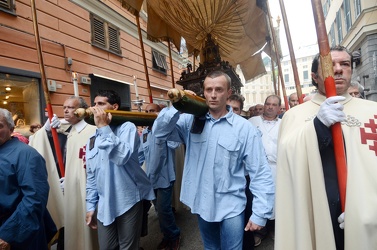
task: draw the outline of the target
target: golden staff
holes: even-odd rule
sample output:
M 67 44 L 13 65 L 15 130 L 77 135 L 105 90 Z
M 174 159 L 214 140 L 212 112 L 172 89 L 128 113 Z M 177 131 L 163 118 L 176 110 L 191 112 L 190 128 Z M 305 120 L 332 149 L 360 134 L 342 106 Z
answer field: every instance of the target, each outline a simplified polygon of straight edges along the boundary
M 328 39 L 325 23 L 324 14 L 323 15 L 322 5 L 320 0 L 312 0 L 312 6 L 316 29 L 319 49 L 320 51 L 320 59 L 322 71 L 326 93 L 326 97 L 336 96 L 336 88 L 334 78 L 333 66 Z M 341 127 L 341 123 L 337 123 L 331 126 L 331 130 L 334 144 L 334 152 L 335 156 L 338 180 L 339 191 L 342 210 L 344 213 L 345 207 L 346 195 L 347 173 L 347 167 L 345 151 L 344 144 Z
M 31 6 L 33 21 L 33 25 L 35 34 L 36 46 L 38 56 L 40 72 L 41 72 L 42 84 L 47 109 L 48 113 L 48 119 L 52 120 L 53 114 L 50 98 L 48 88 L 46 75 L 44 67 L 44 63 L 42 53 L 40 38 L 38 26 L 37 16 L 35 2 L 34 0 L 31 0 Z M 57 132 L 56 129 L 51 127 L 52 136 L 59 167 L 61 177 L 65 177 L 65 172 L 62 154 L 61 155 L 61 150 Z

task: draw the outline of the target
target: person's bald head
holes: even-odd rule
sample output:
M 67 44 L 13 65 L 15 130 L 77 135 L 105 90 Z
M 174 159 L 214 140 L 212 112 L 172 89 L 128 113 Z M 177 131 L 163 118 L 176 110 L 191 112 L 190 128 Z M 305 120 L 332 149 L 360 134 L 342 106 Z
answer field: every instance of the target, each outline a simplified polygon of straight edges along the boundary
M 292 108 L 298 105 L 299 103 L 297 93 L 292 93 L 291 96 L 290 94 L 288 99 L 290 108 Z
M 148 104 L 145 109 L 145 112 L 148 113 L 156 113 L 161 111 L 161 109 L 159 105 L 154 103 L 150 103 L 152 104 Z
M 257 104 L 256 106 L 255 104 L 254 115 L 257 116 L 262 115 L 264 110 L 264 105 L 262 104 Z

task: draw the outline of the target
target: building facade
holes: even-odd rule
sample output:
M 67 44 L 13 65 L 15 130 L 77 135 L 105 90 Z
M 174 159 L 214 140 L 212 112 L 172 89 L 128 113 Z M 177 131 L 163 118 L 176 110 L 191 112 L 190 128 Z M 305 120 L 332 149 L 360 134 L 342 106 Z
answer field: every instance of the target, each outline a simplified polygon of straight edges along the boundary
M 326 27 L 330 43 L 332 45 L 340 44 L 348 48 L 358 59 L 354 66 L 353 79 L 357 81 L 364 87 L 366 99 L 377 101 L 377 6 L 375 1 L 371 0 L 321 0 L 326 21 Z
M 316 88 L 312 83 L 311 72 L 311 68 L 312 62 L 315 56 L 318 52 L 318 47 L 317 43 L 312 45 L 304 46 L 295 51 L 297 70 L 299 78 L 301 89 L 302 94 L 306 96 L 312 94 L 316 92 Z M 281 62 L 281 65 L 283 73 L 285 87 L 287 96 L 297 91 L 296 90 L 294 75 L 291 60 L 289 55 L 284 56 Z
M 116 0 L 101 1 L 83 0 L 60 1 L 56 0 L 36 1 L 37 21 L 48 91 L 53 110 L 59 117 L 63 116 L 62 104 L 67 97 L 75 94 L 84 97 L 90 105 L 94 94 L 99 89 L 113 89 L 121 95 L 123 109 L 137 111 L 137 106 L 133 104 L 136 99 L 136 90 L 134 84 L 136 76 L 137 90 L 140 99 L 146 103 L 150 102 L 140 41 L 135 17 L 122 7 L 120 2 Z M 30 0 L 5 0 L 0 2 L 0 107 L 8 109 L 13 113 L 17 128 L 22 133 L 28 136 L 28 128 L 31 123 L 43 123 L 46 119 L 44 113 L 46 102 L 44 95 L 42 77 L 38 57 L 31 5 Z M 170 65 L 168 45 L 164 43 L 155 43 L 148 40 L 145 32 L 147 14 L 142 11 L 140 15 L 140 19 L 147 69 L 154 103 L 161 103 L 168 104 L 167 90 L 172 88 L 172 81 L 176 82 L 179 78 L 184 59 L 175 48 L 171 50 L 172 58 L 172 65 Z M 173 76 L 169 70 L 173 67 Z
M 241 89 L 241 93 L 245 98 L 245 102 L 244 109 L 247 110 L 251 106 L 258 104 L 263 104 L 266 98 L 270 95 L 275 94 L 275 90 L 273 84 L 273 77 L 271 69 L 271 62 L 265 58 L 265 65 L 267 74 L 251 81 L 247 81 Z M 313 58 L 318 52 L 318 44 L 306 46 L 295 51 L 296 62 L 301 88 L 302 94 L 309 95 L 315 93 L 316 89 L 312 84 L 311 79 L 311 66 Z M 284 83 L 287 96 L 288 96 L 292 93 L 296 92 L 293 69 L 289 55 L 285 55 L 281 61 L 281 66 L 283 73 Z M 281 86 L 277 86 L 277 91 L 280 95 L 284 104 L 283 92 Z M 275 63 L 275 78 L 278 79 L 278 68 Z

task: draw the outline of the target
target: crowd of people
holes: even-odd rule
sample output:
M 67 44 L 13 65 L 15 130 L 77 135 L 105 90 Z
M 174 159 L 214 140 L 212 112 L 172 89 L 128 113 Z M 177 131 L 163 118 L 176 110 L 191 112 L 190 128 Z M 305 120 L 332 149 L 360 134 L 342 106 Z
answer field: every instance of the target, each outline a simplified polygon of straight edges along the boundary
M 146 231 L 148 211 L 152 204 L 157 213 L 162 237 L 155 249 L 179 249 L 183 233 L 176 222 L 172 204 L 173 189 L 176 183 L 175 150 L 184 144 L 185 151 L 183 175 L 181 183 L 180 201 L 196 215 L 204 249 L 236 249 L 249 250 L 260 245 L 263 239 L 269 235 L 275 240 L 275 249 L 332 249 L 336 250 L 377 249 L 377 214 L 374 210 L 377 205 L 377 158 L 376 137 L 377 103 L 364 100 L 358 85 L 351 84 L 352 70 L 352 55 L 345 47 L 337 46 L 331 49 L 336 90 L 336 96 L 327 97 L 319 54 L 314 59 L 312 65 L 312 80 L 318 92 L 300 105 L 296 92 L 289 96 L 289 110 L 285 110 L 279 95 L 269 95 L 263 103 L 251 107 L 249 120 L 241 116 L 245 99 L 237 94 L 232 94 L 230 77 L 222 71 L 209 72 L 203 83 L 203 91 L 209 111 L 201 117 L 181 112 L 172 106 L 161 109 L 157 104 L 147 104 L 145 112 L 159 114 L 153 124 L 140 130 L 130 121 L 117 125 L 112 122 L 112 115 L 104 110 L 118 110 L 121 106 L 120 96 L 112 90 L 101 90 L 96 93 L 93 106 L 89 107 L 83 98 L 71 96 L 63 104 L 64 120 L 54 116 L 43 125 L 35 124 L 29 146 L 12 134 L 15 126 L 10 111 L 0 108 L 0 180 L 0 249 L 48 249 L 52 241 L 57 243 L 57 249 L 140 249 L 139 240 Z M 331 130 L 335 123 L 341 123 L 347 165 L 345 170 L 339 170 Z M 51 141 L 51 128 L 58 131 L 65 168 L 65 177 L 60 173 Z M 346 203 L 343 208 L 338 181 L 339 171 L 347 171 Z M 89 109 L 93 113 L 94 126 L 73 115 L 77 108 Z M 195 120 L 202 121 L 202 129 L 192 129 Z

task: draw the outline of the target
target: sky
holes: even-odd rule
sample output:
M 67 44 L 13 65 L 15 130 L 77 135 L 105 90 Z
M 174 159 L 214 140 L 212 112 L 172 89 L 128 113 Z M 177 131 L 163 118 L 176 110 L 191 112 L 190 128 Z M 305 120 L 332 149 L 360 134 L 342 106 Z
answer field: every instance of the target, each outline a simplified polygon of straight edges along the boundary
M 294 50 L 298 49 L 298 48 L 317 43 L 317 39 L 312 8 L 311 0 L 283 0 L 291 37 L 292 43 Z M 280 24 L 280 38 L 283 56 L 289 54 L 287 39 L 285 33 L 284 23 L 282 19 L 280 8 L 280 0 L 268 0 L 272 17 L 274 21 L 274 26 L 277 26 L 276 22 L 277 16 L 280 16 L 281 21 Z

